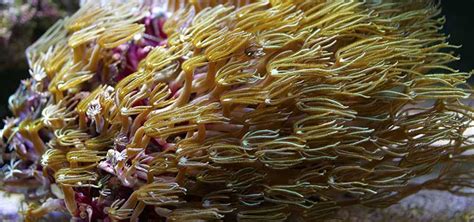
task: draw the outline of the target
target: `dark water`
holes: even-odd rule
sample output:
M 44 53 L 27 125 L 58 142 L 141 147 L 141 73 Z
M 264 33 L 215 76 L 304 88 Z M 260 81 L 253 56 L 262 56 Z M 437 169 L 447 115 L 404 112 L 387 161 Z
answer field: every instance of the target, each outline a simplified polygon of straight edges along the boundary
M 474 0 L 442 0 L 443 13 L 447 19 L 444 31 L 451 35 L 450 43 L 463 46 L 462 48 L 455 51 L 461 56 L 462 60 L 452 63 L 453 67 L 462 71 L 469 71 L 474 69 Z M 2 119 L 9 115 L 7 99 L 15 91 L 21 79 L 28 78 L 28 71 L 26 68 L 26 60 L 25 63 L 5 70 L 0 70 L 0 119 Z M 7 57 L 4 61 L 0 61 L 0 65 L 12 63 Z M 34 30 L 35 32 L 40 32 L 44 30 Z M 470 83 L 474 83 L 474 79 L 471 79 Z M 17 52 L 21 54 L 25 52 Z M 0 121 L 0 125 L 4 124 Z
M 451 36 L 450 43 L 458 45 L 464 46 L 456 51 L 461 56 L 461 60 L 453 63 L 452 65 L 453 67 L 462 71 L 470 71 L 474 69 L 474 0 L 443 0 L 442 3 L 443 13 L 446 17 L 447 20 L 445 26 L 444 32 Z M 471 83 L 474 83 L 473 79 L 471 77 Z

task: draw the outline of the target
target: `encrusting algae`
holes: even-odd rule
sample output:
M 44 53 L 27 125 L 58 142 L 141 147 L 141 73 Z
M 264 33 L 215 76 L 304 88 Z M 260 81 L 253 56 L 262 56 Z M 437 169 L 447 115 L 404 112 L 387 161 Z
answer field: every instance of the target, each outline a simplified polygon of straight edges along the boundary
M 8 192 L 23 193 L 30 206 L 21 212 L 27 221 L 34 221 L 54 211 L 68 213 L 77 221 L 136 221 L 148 219 L 159 221 L 313 221 L 336 217 L 338 209 L 355 205 L 387 207 L 422 189 L 438 189 L 469 196 L 469 188 L 474 188 L 474 171 L 462 165 L 473 161 L 471 136 L 467 132 L 474 117 L 474 109 L 465 103 L 472 93 L 465 81 L 472 75 L 454 70 L 446 64 L 459 59 L 448 51 L 459 47 L 447 43 L 447 37 L 440 32 L 445 20 L 437 3 L 427 0 L 406 1 L 290 0 L 177 1 L 142 3 L 88 2 L 72 16 L 59 21 L 26 51 L 32 78 L 23 81 L 8 103 L 14 117 L 6 119 L 2 133 L 6 148 L 2 149 L 3 169 L 2 189 Z

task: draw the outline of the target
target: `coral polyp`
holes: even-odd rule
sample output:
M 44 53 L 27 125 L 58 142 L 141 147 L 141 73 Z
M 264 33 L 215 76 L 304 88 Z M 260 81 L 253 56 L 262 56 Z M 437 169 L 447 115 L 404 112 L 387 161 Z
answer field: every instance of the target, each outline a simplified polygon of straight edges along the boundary
M 215 1 L 128 2 L 86 3 L 72 16 L 59 21 L 26 51 L 32 78 L 23 81 L 8 103 L 14 117 L 6 119 L 2 135 L 7 144 L 1 153 L 5 163 L 2 190 L 24 194 L 30 206 L 21 212 L 26 220 L 40 219 L 54 211 L 63 212 L 78 221 L 139 221 L 149 219 L 160 221 L 310 221 L 331 218 L 341 208 L 359 205 L 370 207 L 387 207 L 423 189 L 445 190 L 465 196 L 474 185 L 473 171 L 462 164 L 473 161 L 470 129 L 474 110 L 466 103 L 472 92 L 466 81 L 471 74 L 452 69 L 447 63 L 460 59 L 448 51 L 459 47 L 450 44 L 440 30 L 445 22 L 438 4 L 428 0 L 407 1 L 287 0 L 235 1 L 220 4 Z

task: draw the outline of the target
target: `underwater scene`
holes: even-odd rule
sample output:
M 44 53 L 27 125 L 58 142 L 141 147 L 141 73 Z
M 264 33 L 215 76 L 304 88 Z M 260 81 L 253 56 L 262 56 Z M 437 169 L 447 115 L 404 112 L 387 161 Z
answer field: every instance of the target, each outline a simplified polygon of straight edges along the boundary
M 0 0 L 0 118 L 0 221 L 71 221 L 80 222 L 103 221 L 189 221 L 290 222 L 319 221 L 474 221 L 474 98 L 472 89 L 474 69 L 474 13 L 474 1 L 400 0 L 131 0 Z

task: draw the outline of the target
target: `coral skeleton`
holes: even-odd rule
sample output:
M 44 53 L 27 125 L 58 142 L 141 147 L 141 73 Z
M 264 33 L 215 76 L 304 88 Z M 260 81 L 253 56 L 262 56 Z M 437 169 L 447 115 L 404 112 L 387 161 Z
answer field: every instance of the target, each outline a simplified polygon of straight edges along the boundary
M 459 47 L 447 42 L 448 37 L 440 32 L 445 21 L 437 2 L 426 0 L 403 1 L 309 0 L 192 0 L 194 1 L 88 1 L 74 14 L 59 21 L 26 51 L 31 78 L 23 81 L 8 102 L 14 117 L 4 120 L 2 158 L 4 163 L 1 189 L 8 192 L 24 194 L 28 207 L 19 212 L 27 222 L 38 220 L 54 212 L 66 214 L 74 221 L 314 221 L 337 217 L 338 209 L 359 205 L 381 209 L 397 203 L 404 198 L 425 189 L 445 190 L 457 195 L 471 195 L 470 188 L 474 188 L 474 171 L 465 165 L 474 161 L 472 136 L 469 132 L 474 115 L 474 109 L 468 103 L 472 91 L 466 82 L 471 74 L 450 68 L 448 63 L 459 59 L 451 51 Z

